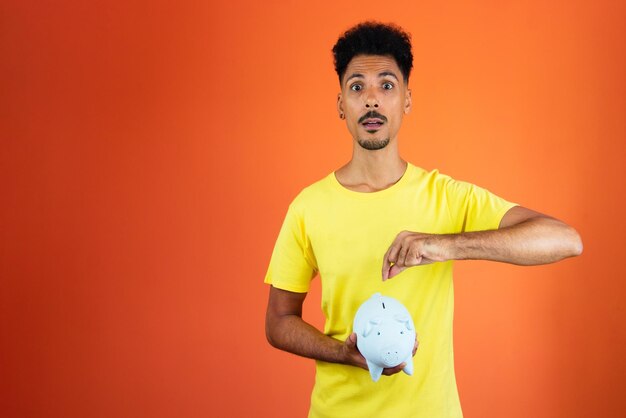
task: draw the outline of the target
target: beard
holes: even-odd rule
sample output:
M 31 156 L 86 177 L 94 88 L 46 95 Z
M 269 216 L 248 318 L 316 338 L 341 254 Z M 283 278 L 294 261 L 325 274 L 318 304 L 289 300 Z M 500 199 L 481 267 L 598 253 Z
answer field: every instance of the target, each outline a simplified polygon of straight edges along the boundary
M 376 140 L 362 139 L 358 138 L 360 139 L 357 139 L 358 144 L 363 148 L 367 150 L 377 150 L 382 149 L 386 147 L 390 141 L 390 139 L 388 138 L 380 140 Z

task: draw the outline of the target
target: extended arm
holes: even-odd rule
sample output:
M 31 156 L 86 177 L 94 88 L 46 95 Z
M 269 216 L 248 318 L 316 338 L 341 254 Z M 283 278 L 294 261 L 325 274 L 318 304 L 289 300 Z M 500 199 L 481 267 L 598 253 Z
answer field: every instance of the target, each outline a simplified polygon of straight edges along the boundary
M 367 370 L 367 363 L 356 347 L 356 335 L 353 334 L 343 343 L 322 333 L 302 319 L 302 306 L 307 293 L 297 293 L 279 289 L 271 286 L 266 316 L 266 336 L 271 345 L 279 349 L 302 356 L 328 362 L 345 364 L 363 368 Z M 394 368 L 385 369 L 383 374 L 390 375 L 403 370 L 404 363 Z
M 497 261 L 520 265 L 535 265 L 552 263 L 568 257 L 576 256 L 582 254 L 582 241 L 576 230 L 563 222 L 523 207 L 517 206 L 510 209 L 501 220 L 499 229 L 487 231 L 470 232 L 455 234 L 426 234 L 404 231 L 398 235 L 384 257 L 382 275 L 384 280 L 393 277 L 408 267 L 440 261 L 474 259 Z

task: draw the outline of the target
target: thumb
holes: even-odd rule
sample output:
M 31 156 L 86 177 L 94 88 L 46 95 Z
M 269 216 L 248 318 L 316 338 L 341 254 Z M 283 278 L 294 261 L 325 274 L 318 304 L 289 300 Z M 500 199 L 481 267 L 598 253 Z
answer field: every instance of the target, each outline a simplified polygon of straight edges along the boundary
M 352 348 L 356 346 L 357 334 L 353 332 L 353 333 L 349 335 L 349 336 L 346 340 L 346 345 Z
M 400 267 L 396 265 L 398 264 L 394 264 L 390 269 L 388 278 L 391 278 L 399 274 L 407 268 L 405 267 Z

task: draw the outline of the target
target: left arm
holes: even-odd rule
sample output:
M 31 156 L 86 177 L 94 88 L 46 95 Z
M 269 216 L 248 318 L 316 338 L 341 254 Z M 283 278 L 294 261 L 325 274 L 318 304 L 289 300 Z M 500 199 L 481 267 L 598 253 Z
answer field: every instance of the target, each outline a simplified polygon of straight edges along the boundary
M 535 265 L 552 263 L 568 257 L 581 255 L 583 248 L 581 238 L 574 228 L 556 219 L 520 206 L 514 206 L 504 215 L 497 230 L 470 232 L 455 234 L 428 234 L 406 231 L 400 232 L 384 256 L 382 276 L 386 280 L 398 274 L 408 267 L 442 261 L 472 259 L 489 260 L 521 265 Z

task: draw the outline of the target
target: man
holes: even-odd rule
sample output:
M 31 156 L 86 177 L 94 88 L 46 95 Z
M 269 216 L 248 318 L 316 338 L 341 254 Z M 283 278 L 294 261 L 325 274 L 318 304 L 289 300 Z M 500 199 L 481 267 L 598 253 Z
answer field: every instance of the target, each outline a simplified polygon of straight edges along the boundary
M 303 190 L 290 205 L 276 244 L 265 280 L 271 285 L 266 320 L 266 331 L 269 342 L 277 348 L 316 360 L 316 381 L 311 400 L 309 417 L 406 417 L 449 418 L 462 416 L 454 374 L 452 343 L 453 297 L 452 260 L 479 259 L 526 265 L 551 263 L 583 252 L 580 237 L 573 228 L 555 219 L 506 201 L 479 187 L 452 179 L 435 171 L 427 172 L 403 160 L 398 153 L 398 134 L 403 117 L 411 108 L 411 92 L 407 87 L 413 59 L 409 35 L 396 26 L 367 22 L 348 30 L 338 41 L 333 50 L 341 91 L 338 96 L 337 109 L 353 138 L 353 158 L 338 170 Z M 373 383 L 364 359 L 357 349 L 352 323 L 357 307 L 376 292 L 399 299 L 412 314 L 419 340 L 419 350 L 414 351 L 414 371 L 412 377 L 399 372 L 405 365 L 383 370 L 386 376 Z M 312 278 L 319 273 L 322 283 L 322 308 L 327 319 L 323 333 L 302 320 L 302 306 Z

